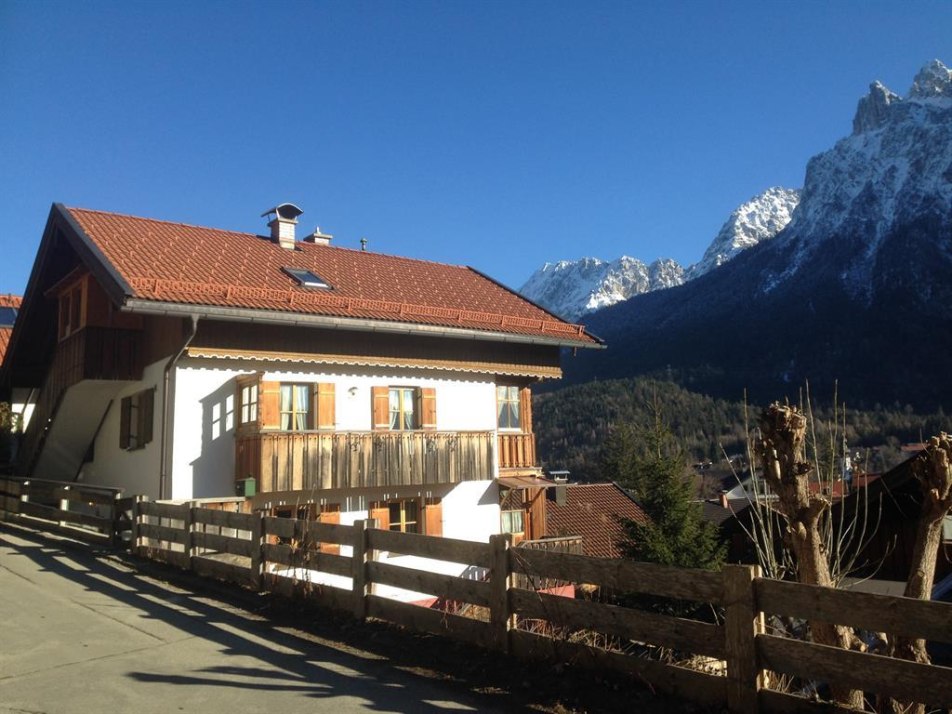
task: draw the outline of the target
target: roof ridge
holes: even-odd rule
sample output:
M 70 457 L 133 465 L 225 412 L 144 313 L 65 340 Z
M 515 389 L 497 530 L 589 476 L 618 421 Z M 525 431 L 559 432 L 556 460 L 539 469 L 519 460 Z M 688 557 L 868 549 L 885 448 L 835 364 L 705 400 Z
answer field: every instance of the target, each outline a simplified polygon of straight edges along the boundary
M 71 206 L 66 206 L 67 210 L 135 220 L 146 221 L 200 230 L 206 230 L 264 239 L 269 240 L 268 236 L 262 234 L 184 222 L 140 216 L 133 214 Z M 377 251 L 370 251 L 348 246 L 336 245 L 321 245 L 299 241 L 295 241 L 304 251 L 330 249 L 344 251 L 353 253 L 383 257 L 402 261 L 449 267 L 466 270 L 473 270 L 481 275 L 483 274 L 467 265 L 441 262 L 424 258 L 416 258 Z
M 228 233 L 259 238 L 266 238 L 267 236 L 229 229 L 206 226 L 176 221 L 134 215 L 132 214 L 70 206 L 66 206 L 67 211 L 80 211 L 86 213 L 93 213 L 99 215 L 153 222 L 168 225 L 175 225 L 194 229 L 214 231 L 224 233 Z

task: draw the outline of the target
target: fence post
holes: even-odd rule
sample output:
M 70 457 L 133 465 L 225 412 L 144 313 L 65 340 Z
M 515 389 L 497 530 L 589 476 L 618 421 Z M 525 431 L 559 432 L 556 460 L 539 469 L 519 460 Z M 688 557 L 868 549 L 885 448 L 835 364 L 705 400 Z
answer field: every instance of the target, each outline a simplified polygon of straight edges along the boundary
M 19 498 L 19 503 L 28 503 L 30 497 L 29 493 L 31 484 L 30 480 L 24 480 L 21 485 L 21 492 Z M 18 503 L 17 510 L 18 515 L 22 515 L 23 511 L 22 507 Z
M 490 580 L 490 622 L 494 647 L 499 650 L 505 652 L 509 652 L 509 633 L 512 623 L 512 617 L 509 604 L 509 590 L 511 581 L 510 552 L 512 536 L 507 534 L 495 534 L 490 536 L 491 559 Z
M 140 556 L 140 528 L 141 520 L 144 518 L 140 504 L 149 501 L 148 495 L 137 495 L 133 504 L 132 517 L 132 526 L 130 542 L 130 552 L 136 556 Z
M 358 520 L 354 522 L 355 534 L 352 557 L 352 593 L 354 601 L 353 615 L 357 620 L 362 621 L 366 619 L 367 605 L 366 597 L 368 593 L 367 572 L 366 564 L 370 558 L 368 532 L 369 524 L 368 520 Z
M 250 581 L 255 590 L 260 592 L 263 587 L 264 539 L 264 512 L 260 511 L 252 523 L 251 536 L 252 548 L 250 570 Z M 252 514 L 256 513 L 252 510 Z
M 183 524 L 185 535 L 185 560 L 187 570 L 193 570 L 193 559 L 196 550 L 193 533 L 194 529 L 194 511 L 197 507 L 194 501 L 187 503 L 184 515 Z
M 764 670 L 759 667 L 755 641 L 756 635 L 764 633 L 764 616 L 757 606 L 754 588 L 755 580 L 761 576 L 760 566 L 726 565 L 722 570 L 724 586 L 724 601 L 726 605 L 725 631 L 728 686 L 728 710 L 742 714 L 756 714 L 759 710 L 759 691 L 764 685 Z
M 69 499 L 65 497 L 59 499 L 59 510 L 62 512 L 69 512 Z M 61 528 L 67 526 L 70 522 L 63 520 L 59 520 L 58 524 Z M 70 486 L 66 484 L 61 490 L 65 492 L 70 491 Z

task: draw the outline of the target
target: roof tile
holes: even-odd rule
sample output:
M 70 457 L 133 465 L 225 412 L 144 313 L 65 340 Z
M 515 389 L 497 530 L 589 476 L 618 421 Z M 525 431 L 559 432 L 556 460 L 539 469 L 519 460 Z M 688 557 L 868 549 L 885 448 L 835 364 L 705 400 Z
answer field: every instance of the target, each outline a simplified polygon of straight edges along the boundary
M 625 535 L 617 518 L 625 518 L 646 523 L 647 516 L 638 504 L 615 483 L 571 484 L 566 486 L 566 504 L 560 507 L 553 499 L 546 502 L 546 535 L 550 537 L 578 535 L 583 537 L 583 550 L 585 555 L 608 558 L 619 558 L 624 557 L 617 543 Z
M 74 208 L 67 210 L 132 289 L 131 297 L 157 301 L 393 321 L 556 338 L 568 342 L 591 344 L 598 342 L 580 327 L 565 322 L 471 268 L 331 246 L 299 242 L 293 251 L 282 248 L 263 236 Z M 332 286 L 331 290 L 304 288 L 282 271 L 282 267 L 301 268 L 314 272 Z

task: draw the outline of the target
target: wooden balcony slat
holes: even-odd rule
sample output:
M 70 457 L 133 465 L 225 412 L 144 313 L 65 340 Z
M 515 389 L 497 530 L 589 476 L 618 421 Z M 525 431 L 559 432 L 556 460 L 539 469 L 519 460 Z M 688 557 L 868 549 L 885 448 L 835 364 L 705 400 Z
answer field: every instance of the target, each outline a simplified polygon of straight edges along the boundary
M 493 432 L 442 432 L 420 431 L 396 432 L 292 432 L 262 431 L 237 434 L 236 442 L 236 478 L 255 477 L 259 492 L 363 488 L 443 484 L 492 478 Z

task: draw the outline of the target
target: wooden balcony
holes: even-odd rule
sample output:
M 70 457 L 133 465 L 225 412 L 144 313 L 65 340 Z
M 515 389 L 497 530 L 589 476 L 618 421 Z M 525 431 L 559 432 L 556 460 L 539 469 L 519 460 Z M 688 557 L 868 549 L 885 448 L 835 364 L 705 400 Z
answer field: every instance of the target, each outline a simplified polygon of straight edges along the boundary
M 498 436 L 499 446 L 499 469 L 524 468 L 532 468 L 537 466 L 535 448 L 534 433 L 517 432 L 513 433 L 500 432 Z
M 59 403 L 68 388 L 86 379 L 109 380 L 136 380 L 141 378 L 142 367 L 140 363 L 136 330 L 94 327 L 85 327 L 59 342 L 37 400 L 31 420 L 18 453 L 18 472 L 22 475 L 29 475 L 44 440 L 48 425 L 55 416 Z
M 58 344 L 49 375 L 53 393 L 61 391 L 85 379 L 112 380 L 135 380 L 141 377 L 141 366 L 138 359 L 137 340 L 138 331 L 112 328 L 86 327 L 67 337 Z
M 238 433 L 236 440 L 236 478 L 256 477 L 258 493 L 289 491 L 458 483 L 464 481 L 492 478 L 493 460 L 493 432 L 264 432 Z

